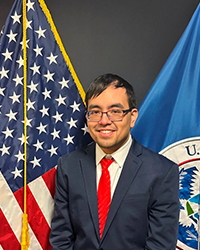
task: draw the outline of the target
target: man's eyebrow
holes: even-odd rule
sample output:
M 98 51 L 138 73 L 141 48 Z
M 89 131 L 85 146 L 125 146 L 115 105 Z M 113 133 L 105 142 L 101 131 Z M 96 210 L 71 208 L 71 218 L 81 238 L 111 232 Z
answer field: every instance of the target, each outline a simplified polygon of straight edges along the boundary
M 114 108 L 122 108 L 123 110 L 124 106 L 120 103 L 115 103 L 111 105 L 107 108 L 109 109 Z M 91 106 L 90 104 L 88 108 L 91 109 L 93 109 L 98 108 L 96 109 L 101 109 L 101 106 L 93 104 L 91 104 Z
M 100 108 L 98 109 L 102 108 L 98 105 L 92 105 L 94 104 L 88 106 L 89 109 Z
M 111 104 L 113 105 L 109 106 L 109 110 L 111 108 L 124 108 L 124 106 L 120 103 L 114 103 L 116 104 Z

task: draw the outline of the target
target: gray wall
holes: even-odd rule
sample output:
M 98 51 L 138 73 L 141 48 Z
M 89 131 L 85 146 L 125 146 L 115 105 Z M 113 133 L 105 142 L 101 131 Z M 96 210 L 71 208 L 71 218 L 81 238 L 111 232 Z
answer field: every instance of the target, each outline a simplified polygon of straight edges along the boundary
M 199 2 L 196 0 L 45 0 L 46 3 L 51 13 L 66 50 L 69 56 L 77 74 L 85 90 L 86 90 L 90 82 L 99 75 L 108 72 L 118 74 L 127 80 L 134 86 L 138 99 L 138 105 L 140 105 L 152 84 L 186 27 Z M 0 0 L 0 27 L 2 27 L 14 1 L 15 0 Z

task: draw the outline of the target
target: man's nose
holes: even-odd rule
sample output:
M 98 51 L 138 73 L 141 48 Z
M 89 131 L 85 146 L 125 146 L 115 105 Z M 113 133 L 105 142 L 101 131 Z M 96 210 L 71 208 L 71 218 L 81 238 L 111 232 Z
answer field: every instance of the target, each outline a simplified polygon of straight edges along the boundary
M 112 123 L 109 118 L 107 114 L 108 113 L 103 113 L 102 116 L 101 120 L 98 122 L 101 124 L 105 124 L 103 125 L 107 124 L 111 124 Z

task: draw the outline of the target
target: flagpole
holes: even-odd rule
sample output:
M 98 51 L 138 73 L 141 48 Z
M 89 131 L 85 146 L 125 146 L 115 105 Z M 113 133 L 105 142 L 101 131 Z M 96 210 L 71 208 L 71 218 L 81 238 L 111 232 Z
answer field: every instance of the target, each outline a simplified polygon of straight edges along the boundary
M 23 49 L 24 69 L 24 207 L 23 222 L 22 231 L 21 246 L 21 250 L 28 250 L 29 242 L 28 220 L 27 209 L 27 187 L 26 189 L 27 181 L 27 153 L 26 155 L 27 149 L 27 145 L 26 141 L 27 135 L 27 126 L 26 122 L 27 114 L 26 116 L 27 110 L 27 90 L 26 92 L 27 86 L 27 63 L 26 44 L 27 37 L 26 30 L 26 19 L 27 14 L 26 7 L 26 0 L 23 0 Z

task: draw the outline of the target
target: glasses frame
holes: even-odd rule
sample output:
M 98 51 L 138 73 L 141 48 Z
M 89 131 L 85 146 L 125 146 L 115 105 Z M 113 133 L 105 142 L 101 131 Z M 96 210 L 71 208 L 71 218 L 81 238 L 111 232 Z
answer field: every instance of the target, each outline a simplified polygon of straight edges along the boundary
M 113 122 L 122 121 L 125 115 L 130 112 L 133 111 L 131 110 L 135 108 L 133 107 L 130 108 L 125 110 L 120 110 L 124 113 L 123 114 L 122 118 L 113 120 L 112 118 L 111 120 L 108 113 L 110 110 L 102 112 L 103 111 L 98 111 L 102 114 L 101 115 L 100 119 L 96 121 L 92 120 L 90 120 L 90 112 L 92 111 L 86 111 L 86 116 L 88 121 L 93 122 L 100 122 L 103 116 L 103 114 L 106 114 L 109 120 Z

